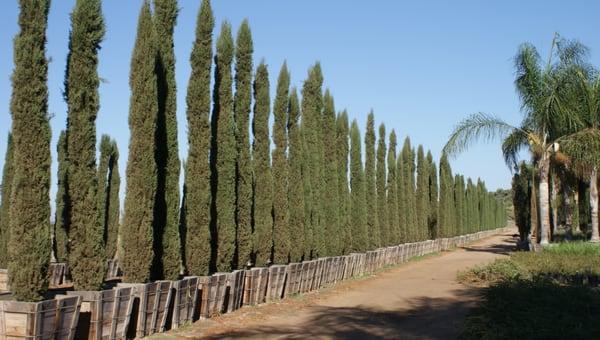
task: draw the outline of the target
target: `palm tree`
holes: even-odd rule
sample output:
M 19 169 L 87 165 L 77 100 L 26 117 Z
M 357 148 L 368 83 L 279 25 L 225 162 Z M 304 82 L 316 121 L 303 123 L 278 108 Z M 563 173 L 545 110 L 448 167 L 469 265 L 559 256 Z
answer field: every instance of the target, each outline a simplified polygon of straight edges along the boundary
M 524 149 L 528 150 L 539 175 L 538 189 L 539 193 L 540 226 L 539 235 L 540 244 L 544 245 L 549 243 L 550 218 L 549 195 L 550 158 L 558 151 L 557 139 L 578 130 L 581 126 L 580 118 L 569 110 L 572 94 L 568 89 L 572 65 L 581 63 L 587 53 L 586 48 L 577 42 L 560 39 L 556 33 L 553 40 L 548 61 L 544 67 L 535 47 L 528 43 L 521 45 L 515 58 L 516 77 L 515 84 L 521 103 L 521 110 L 524 116 L 520 125 L 514 126 L 495 116 L 480 112 L 467 117 L 456 126 L 443 150 L 447 154 L 451 156 L 463 151 L 473 142 L 480 139 L 489 140 L 502 140 L 502 150 L 505 161 L 510 168 L 516 166 L 520 151 Z

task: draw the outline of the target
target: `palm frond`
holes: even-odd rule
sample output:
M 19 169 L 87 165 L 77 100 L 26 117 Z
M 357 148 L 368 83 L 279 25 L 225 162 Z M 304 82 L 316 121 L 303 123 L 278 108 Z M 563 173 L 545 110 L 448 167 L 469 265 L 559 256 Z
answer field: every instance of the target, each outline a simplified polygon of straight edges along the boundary
M 514 169 L 518 169 L 518 158 L 520 151 L 529 146 L 528 135 L 525 131 L 515 129 L 505 138 L 502 144 L 502 151 L 505 162 L 509 168 Z
M 540 56 L 535 47 L 528 43 L 526 43 L 521 45 L 514 59 L 516 74 L 515 84 L 517 93 L 521 101 L 522 110 L 529 111 L 538 107 L 540 98 L 542 81 L 542 71 L 540 67 Z
M 454 156 L 468 148 L 474 142 L 482 139 L 488 142 L 499 139 L 503 139 L 517 128 L 496 117 L 480 112 L 472 115 L 459 122 L 450 136 L 448 141 L 442 151 L 450 156 Z
M 581 177 L 586 177 L 593 168 L 600 169 L 600 129 L 594 128 L 589 128 L 557 139 L 558 144 L 559 143 L 561 152 L 569 157 L 569 162 L 574 173 Z

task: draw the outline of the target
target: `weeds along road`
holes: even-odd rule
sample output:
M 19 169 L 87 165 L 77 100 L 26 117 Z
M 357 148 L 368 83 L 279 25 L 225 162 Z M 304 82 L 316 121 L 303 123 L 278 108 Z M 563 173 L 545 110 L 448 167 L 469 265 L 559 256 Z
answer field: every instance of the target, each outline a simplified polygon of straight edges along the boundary
M 162 334 L 154 339 L 237 339 L 241 338 L 262 339 L 372 339 L 451 339 L 456 337 L 467 313 L 478 301 L 481 290 L 456 283 L 456 272 L 508 255 L 515 243 L 513 236 L 516 229 L 449 252 L 433 255 L 409 262 L 366 278 L 343 282 L 331 288 L 291 298 L 278 303 L 266 304 L 256 307 L 245 307 L 235 312 L 208 320 L 203 320 L 171 334 Z

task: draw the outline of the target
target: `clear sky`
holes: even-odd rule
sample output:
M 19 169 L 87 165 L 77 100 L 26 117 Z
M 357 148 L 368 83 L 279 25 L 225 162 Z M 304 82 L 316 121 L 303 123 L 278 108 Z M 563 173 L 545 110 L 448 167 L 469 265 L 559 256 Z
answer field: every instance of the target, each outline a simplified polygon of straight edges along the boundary
M 286 59 L 292 75 L 292 84 L 300 87 L 310 65 L 319 60 L 323 67 L 325 86 L 331 89 L 338 109 L 347 108 L 352 119 L 356 118 L 364 128 L 369 109 L 374 109 L 377 124 L 384 121 L 388 130 L 395 129 L 401 144 L 405 136 L 410 135 L 413 145 L 422 144 L 438 158 L 442 147 L 454 125 L 468 114 L 480 111 L 496 114 L 515 124 L 520 121 L 519 103 L 514 90 L 513 58 L 520 43 L 532 42 L 545 59 L 555 31 L 564 37 L 578 39 L 591 48 L 591 61 L 600 67 L 600 32 L 597 25 L 600 1 L 432 1 L 264 0 L 213 0 L 216 22 L 215 41 L 222 20 L 231 21 L 235 32 L 244 18 L 250 20 L 255 48 L 255 66 L 263 57 L 269 66 L 272 91 L 281 64 Z M 121 153 L 120 167 L 123 178 L 129 137 L 127 120 L 129 101 L 128 73 L 141 0 L 105 0 L 103 6 L 107 30 L 100 54 L 99 74 L 106 81 L 100 86 L 101 106 L 97 123 L 98 137 L 105 132 L 117 139 Z M 47 55 L 51 60 L 49 71 L 49 110 L 51 114 L 53 160 L 59 132 L 65 127 L 66 107 L 62 95 L 71 11 L 75 0 L 52 0 L 49 18 Z M 182 159 L 187 155 L 185 96 L 190 70 L 189 61 L 200 0 L 179 0 L 180 13 L 175 31 L 175 42 L 180 152 Z M 16 0 L 1 0 L 0 5 L 0 167 L 3 166 L 7 135 L 10 125 L 9 105 L 11 92 L 10 76 L 13 68 L 12 41 L 17 31 L 18 6 Z M 499 144 L 478 145 L 452 161 L 453 170 L 473 178 L 482 177 L 490 189 L 509 187 L 511 175 L 501 157 Z M 54 161 L 52 177 L 54 198 L 56 166 Z

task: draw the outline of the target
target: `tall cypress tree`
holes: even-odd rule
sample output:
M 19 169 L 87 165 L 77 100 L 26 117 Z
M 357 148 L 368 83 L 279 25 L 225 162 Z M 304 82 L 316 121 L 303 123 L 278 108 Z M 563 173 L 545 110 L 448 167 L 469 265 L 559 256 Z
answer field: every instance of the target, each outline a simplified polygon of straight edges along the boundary
M 375 152 L 375 138 L 374 115 L 372 111 L 368 115 L 365 136 L 365 170 L 366 200 L 367 226 L 369 238 L 369 248 L 374 249 L 380 245 L 380 236 L 377 209 L 377 197 L 375 173 L 376 173 Z
M 7 245 L 9 234 L 9 220 L 10 200 L 12 188 L 12 181 L 14 177 L 14 169 L 13 165 L 14 153 L 13 147 L 12 134 L 9 132 L 7 140 L 7 146 L 2 176 L 2 181 L 0 189 L 1 194 L 0 209 L 0 268 L 6 268 L 8 261 Z
M 42 0 L 38 1 L 20 0 L 19 30 L 14 40 L 14 58 L 15 66 L 12 77 L 12 91 L 11 103 L 14 162 L 14 176 L 9 218 L 10 227 L 8 245 L 9 262 L 8 267 L 11 290 L 17 300 L 33 301 L 41 299 L 48 284 L 47 277 L 47 269 L 51 251 L 50 236 L 50 207 L 49 196 L 51 159 L 50 154 L 50 129 L 47 108 L 48 93 L 47 86 L 47 75 L 48 65 L 45 53 L 47 20 L 50 1 Z
M 109 163 L 111 158 L 112 148 L 112 141 L 108 135 L 102 135 L 100 143 L 100 158 L 97 173 L 97 181 L 98 185 L 97 194 L 97 210 L 99 223 L 103 233 L 103 239 L 105 246 L 105 251 L 106 255 L 105 258 L 110 259 L 112 258 L 108 249 L 108 242 L 107 242 L 109 233 L 107 228 L 108 216 L 107 205 L 108 207 L 108 189 Z
M 439 179 L 440 182 L 439 187 L 439 204 L 438 223 L 439 235 L 442 237 L 449 237 L 453 235 L 453 227 L 454 219 L 453 214 L 454 210 L 453 189 L 453 178 L 449 162 L 446 154 L 443 154 L 440 160 Z
M 454 178 L 454 200 L 455 222 L 455 235 L 462 235 L 464 232 L 464 217 L 463 213 L 464 203 L 464 193 L 462 180 L 462 176 L 456 174 Z
M 54 235 L 56 247 L 56 259 L 59 261 L 67 261 L 68 253 L 68 240 L 69 218 L 67 211 L 69 202 L 67 188 L 68 180 L 67 175 L 68 171 L 67 148 L 67 140 L 66 131 L 62 130 L 60 134 L 57 145 L 58 168 L 57 181 L 57 189 L 55 201 L 55 214 Z
M 414 176 L 415 172 L 414 158 L 414 154 L 409 137 L 406 137 L 402 151 L 403 184 L 404 191 L 402 195 L 404 200 L 403 205 L 406 217 L 405 218 L 406 235 L 407 241 L 413 242 L 413 241 L 417 240 L 417 236 L 416 231 L 418 230 L 416 214 L 415 180 Z
M 336 122 L 336 144 L 338 167 L 338 192 L 340 217 L 339 224 L 339 254 L 346 254 L 351 248 L 352 242 L 351 223 L 350 214 L 351 205 L 348 178 L 349 146 L 348 140 L 349 138 L 349 125 L 347 112 L 343 111 L 338 116 Z
M 399 218 L 401 213 L 398 210 L 397 175 L 396 149 L 397 143 L 397 139 L 395 131 L 394 132 L 393 128 L 389 136 L 389 146 L 387 158 L 388 170 L 388 184 L 387 203 L 389 227 L 389 239 L 393 245 L 401 242 L 402 233 L 400 229 Z
M 273 182 L 271 170 L 269 129 L 268 125 L 270 112 L 269 82 L 267 66 L 262 61 L 256 71 L 254 86 L 254 97 L 255 101 L 252 126 L 254 139 L 253 144 L 254 188 L 254 248 L 257 266 L 263 266 L 269 263 L 271 258 L 273 222 L 272 216 L 273 198 Z
M 251 261 L 252 245 L 252 230 L 251 217 L 253 199 L 252 192 L 252 168 L 250 152 L 249 127 L 249 118 L 251 109 L 252 93 L 252 81 L 253 63 L 252 59 L 253 49 L 252 35 L 248 21 L 244 19 L 237 33 L 235 56 L 235 85 L 234 108 L 236 131 L 236 146 L 237 150 L 236 171 L 236 185 L 237 189 L 236 204 L 236 213 L 237 231 L 236 236 L 238 268 L 243 268 Z
M 406 183 L 403 159 L 402 155 L 402 151 L 400 151 L 396 159 L 396 165 L 395 169 L 396 173 L 396 186 L 395 186 L 397 198 L 397 211 L 399 216 L 398 219 L 398 239 L 396 243 L 403 243 L 408 242 L 408 228 L 406 200 L 405 193 L 405 183 Z M 389 194 L 390 187 L 388 188 L 388 196 Z M 392 222 L 390 218 L 390 223 Z M 388 167 L 390 166 L 388 163 Z
M 220 34 L 217 40 L 215 79 L 213 96 L 212 137 L 211 158 L 212 168 L 213 201 L 212 206 L 213 240 L 216 244 L 216 270 L 226 272 L 231 270 L 235 245 L 235 197 L 236 185 L 235 181 L 236 151 L 235 132 L 233 112 L 232 83 L 232 75 L 231 71 L 234 49 L 230 23 L 224 21 L 222 25 Z
M 78 0 L 71 15 L 72 28 L 70 36 L 64 95 L 68 108 L 67 128 L 68 194 L 70 202 L 68 211 L 70 223 L 69 230 L 69 265 L 75 290 L 97 290 L 102 286 L 105 270 L 103 233 L 102 226 L 98 221 L 97 204 L 96 131 L 95 122 L 99 106 L 99 98 L 98 89 L 100 81 L 97 70 L 99 49 L 105 32 L 100 0 Z
M 290 92 L 287 128 L 289 140 L 289 182 L 288 201 L 293 204 L 289 204 L 289 221 L 290 255 L 291 261 L 301 261 L 304 254 L 305 244 L 304 185 L 303 172 L 303 144 L 302 137 L 299 125 L 300 111 L 300 106 L 297 91 L 294 87 Z
M 350 250 L 357 252 L 365 251 L 369 245 L 366 221 L 366 204 L 365 185 L 364 172 L 361 157 L 361 146 L 360 133 L 357 121 L 353 120 L 350 130 L 350 170 L 351 202 L 352 246 Z
M 184 212 L 185 248 L 185 263 L 188 274 L 193 275 L 208 275 L 211 256 L 210 211 L 212 199 L 211 192 L 211 174 L 208 162 L 211 132 L 209 122 L 209 117 L 211 104 L 210 89 L 210 82 L 212 59 L 212 38 L 214 23 L 212 11 L 209 0 L 203 0 L 197 18 L 196 34 L 190 59 L 191 71 L 186 97 L 187 109 L 186 113 L 188 125 L 188 155 L 185 170 L 186 188 L 183 208 Z
M 386 135 L 385 126 L 383 123 L 379 127 L 379 137 L 377 151 L 376 178 L 376 187 L 378 227 L 381 241 L 379 245 L 385 246 L 389 245 L 390 230 L 389 227 L 389 216 L 387 208 L 387 204 L 386 183 L 387 179 L 386 174 L 386 148 L 385 139 Z M 395 182 L 392 186 L 396 187 Z
M 338 164 L 336 152 L 324 152 L 324 177 L 325 183 L 323 199 L 324 216 L 323 214 L 325 233 L 324 241 L 326 252 L 322 255 L 331 256 L 339 255 L 340 243 L 340 215 L 338 189 Z M 334 100 L 329 91 L 327 89 L 324 96 L 323 121 L 323 144 L 329 146 L 335 146 L 337 137 L 336 132 L 336 118 Z
M 324 248 L 323 203 L 324 177 L 324 154 L 322 120 L 322 110 L 323 106 L 322 91 L 323 76 L 322 75 L 320 64 L 316 63 L 309 71 L 308 79 L 304 82 L 302 92 L 302 127 L 305 145 L 304 153 L 306 158 L 305 163 L 307 170 L 306 176 L 310 182 L 310 190 L 308 190 L 305 203 L 307 206 L 306 217 L 309 221 L 312 232 L 311 253 L 312 256 L 318 256 L 322 255 Z
M 428 223 L 429 237 L 432 239 L 436 239 L 438 236 L 438 187 L 437 168 L 430 151 L 428 151 L 427 156 L 427 163 L 429 167 L 429 209 Z
M 275 145 L 272 155 L 273 163 L 273 234 L 274 262 L 285 264 L 289 261 L 291 252 L 289 224 L 289 206 L 288 202 L 289 180 L 289 166 L 286 154 L 288 144 L 287 135 L 290 76 L 285 61 L 279 73 L 277 85 L 277 91 L 274 106 L 273 140 Z
M 179 184 L 181 163 L 179 157 L 177 129 L 175 63 L 173 33 L 178 13 L 177 0 L 154 0 L 154 21 L 157 40 L 158 55 L 157 64 L 158 98 L 158 109 L 157 130 L 155 134 L 156 141 L 157 185 L 154 214 L 154 244 L 155 254 L 153 266 L 153 278 L 175 280 L 179 277 L 181 261 L 180 239 L 179 232 L 179 207 L 180 203 Z
M 158 52 L 153 22 L 148 1 L 144 1 L 139 17 L 136 39 L 131 61 L 130 78 L 131 93 L 129 115 L 130 140 L 126 176 L 126 194 L 124 206 L 125 210 L 122 232 L 123 255 L 121 261 L 124 282 L 143 283 L 150 281 L 150 272 L 154 257 L 153 244 L 153 232 L 155 197 L 157 182 L 157 171 L 155 159 L 156 144 L 154 139 L 147 136 L 154 136 L 156 131 L 158 110 L 157 93 L 156 61 Z
M 429 213 L 429 167 L 427 163 L 422 145 L 419 145 L 417 151 L 417 179 L 416 202 L 417 224 L 417 231 L 416 235 L 418 240 L 426 240 L 428 237 L 428 225 L 427 225 Z
M 116 141 L 112 140 L 110 146 L 110 152 L 111 156 L 109 160 L 108 169 L 108 176 L 106 215 L 106 254 L 108 259 L 113 259 L 116 255 L 118 247 L 118 238 L 120 227 L 120 200 L 119 196 L 120 186 L 120 177 L 118 164 L 119 160 L 119 153 Z

